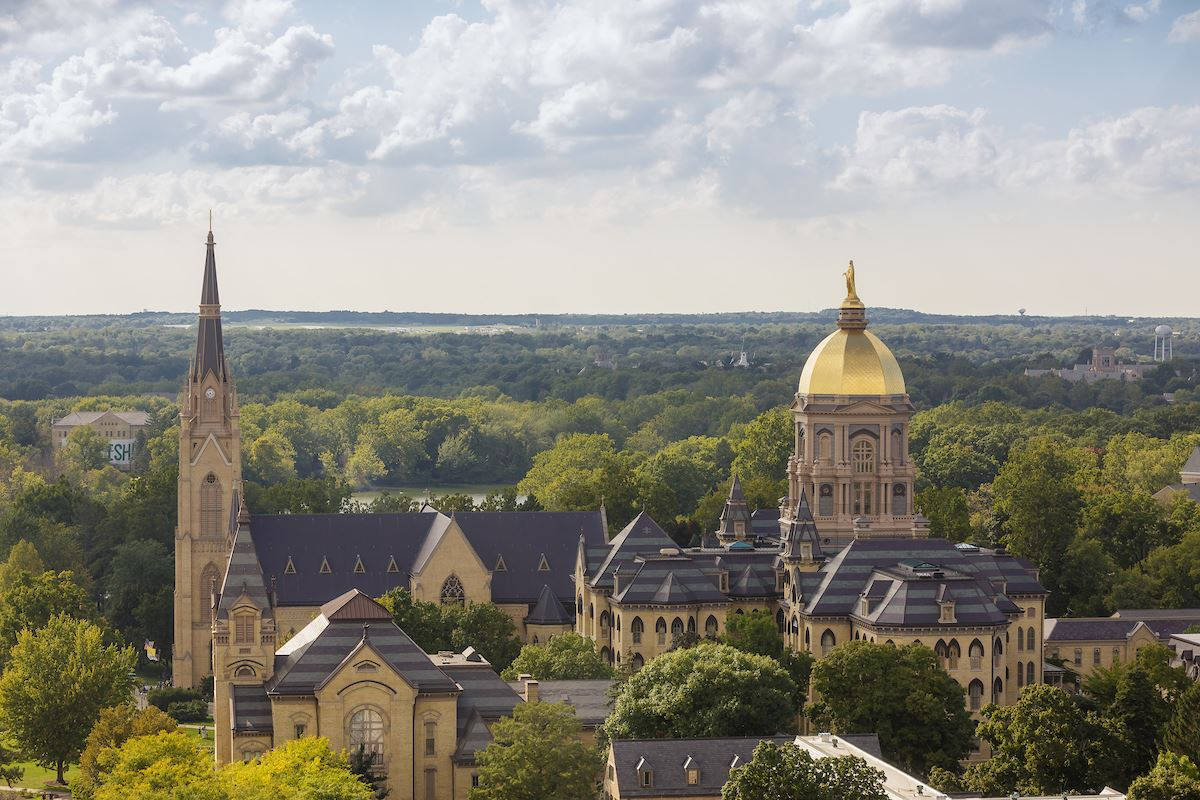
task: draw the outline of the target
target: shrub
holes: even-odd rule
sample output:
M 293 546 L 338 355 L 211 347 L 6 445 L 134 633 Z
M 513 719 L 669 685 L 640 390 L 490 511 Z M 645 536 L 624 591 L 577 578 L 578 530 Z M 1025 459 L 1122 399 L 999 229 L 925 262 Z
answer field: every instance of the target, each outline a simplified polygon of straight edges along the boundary
M 169 705 L 166 713 L 178 722 L 199 722 L 207 719 L 207 703 L 201 699 L 182 702 L 174 702 Z
M 173 703 L 181 703 L 185 702 L 203 700 L 203 697 L 199 691 L 192 689 L 171 687 L 149 691 L 148 702 L 160 710 L 167 711 L 169 706 Z

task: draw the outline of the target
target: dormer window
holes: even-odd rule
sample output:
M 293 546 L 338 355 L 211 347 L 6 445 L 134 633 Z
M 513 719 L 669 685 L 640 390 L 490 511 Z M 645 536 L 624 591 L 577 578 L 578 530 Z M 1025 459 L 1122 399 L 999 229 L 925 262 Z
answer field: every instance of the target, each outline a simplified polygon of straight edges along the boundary
M 319 574 L 329 574 L 332 572 L 331 568 L 327 559 L 323 557 L 323 559 L 319 569 Z
M 550 569 L 548 562 L 544 554 L 541 554 L 539 562 L 537 568 L 538 571 L 549 571 Z
M 684 762 L 685 780 L 687 785 L 692 786 L 698 786 L 700 781 L 700 771 L 698 763 L 690 754 Z
M 812 547 L 810 543 L 805 542 L 800 545 L 801 558 L 807 561 L 812 559 Z
M 357 556 L 355 566 L 354 564 L 353 572 L 357 574 L 365 574 L 365 567 L 362 561 L 361 556 Z
M 235 614 L 234 621 L 235 644 L 249 644 L 253 642 L 254 634 L 254 615 L 247 613 Z
M 507 567 L 505 561 L 502 555 L 499 555 L 494 569 L 495 572 L 507 572 Z
M 284 574 L 296 574 L 296 569 L 291 556 L 289 556 L 286 564 L 284 570 L 283 569 Z
M 653 769 L 644 757 L 639 760 L 636 768 L 639 786 L 643 788 L 648 788 L 653 787 Z
M 394 556 L 390 556 L 388 564 L 386 570 L 387 573 L 398 573 L 399 571 L 397 564 L 395 560 Z
M 722 570 L 719 575 L 719 590 L 722 592 L 729 592 L 729 574 L 727 570 Z
M 940 613 L 939 622 L 944 623 L 953 623 L 956 621 L 955 614 L 955 605 L 953 601 L 940 603 Z
M 870 600 L 866 597 L 862 597 L 860 600 L 860 607 L 859 612 L 861 616 L 868 616 L 870 613 Z

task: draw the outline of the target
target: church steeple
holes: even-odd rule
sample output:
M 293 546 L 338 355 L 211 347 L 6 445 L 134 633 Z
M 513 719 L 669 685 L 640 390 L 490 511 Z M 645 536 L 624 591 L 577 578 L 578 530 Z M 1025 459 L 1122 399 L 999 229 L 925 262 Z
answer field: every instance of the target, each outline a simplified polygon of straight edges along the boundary
M 193 362 L 192 377 L 193 381 L 200 382 L 210 371 L 222 382 L 227 379 L 220 312 L 220 305 L 215 260 L 215 243 L 211 227 L 211 216 L 206 245 L 206 256 L 199 311 L 199 321 L 197 343 Z

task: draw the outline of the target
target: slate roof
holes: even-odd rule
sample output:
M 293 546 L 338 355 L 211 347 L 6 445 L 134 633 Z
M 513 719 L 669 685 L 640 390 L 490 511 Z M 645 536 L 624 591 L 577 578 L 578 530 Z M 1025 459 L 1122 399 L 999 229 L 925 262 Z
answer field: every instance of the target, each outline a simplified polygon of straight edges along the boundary
M 1172 483 L 1159 492 L 1168 491 L 1187 494 L 1189 498 L 1196 502 L 1200 502 L 1200 484 L 1196 483 Z
M 238 522 L 236 526 L 233 546 L 227 563 L 218 603 L 218 618 L 227 618 L 230 610 L 244 593 L 266 617 L 271 617 L 271 606 L 248 525 Z
M 376 598 L 398 585 L 407 585 L 411 574 L 426 561 L 450 523 L 450 517 L 433 511 L 405 513 L 373 514 L 251 515 L 252 538 L 264 576 L 276 578 L 277 605 L 316 605 L 355 587 Z M 605 535 L 601 512 L 467 512 L 453 517 L 487 569 L 492 570 L 492 599 L 496 602 L 535 602 L 542 587 L 548 584 L 561 601 L 574 600 L 572 576 L 580 534 L 587 548 L 603 548 Z M 320 573 L 323 560 L 328 562 L 330 573 Z M 494 571 L 502 555 L 505 570 Z M 360 558 L 364 572 L 353 572 Z M 548 570 L 538 570 L 544 556 Z M 290 557 L 294 572 L 287 570 Z
M 564 624 L 572 624 L 574 620 L 574 614 L 568 612 L 562 603 L 548 585 L 543 585 L 537 601 L 531 612 L 525 617 L 525 622 L 529 624 L 543 624 L 547 625 Z M 574 610 L 574 603 L 570 605 Z
M 801 544 L 807 542 L 811 545 L 812 559 L 819 560 L 822 556 L 821 539 L 817 530 L 806 492 L 802 491 L 795 513 L 787 529 L 783 534 L 783 550 L 782 555 L 786 558 L 797 559 L 801 557 Z
M 581 679 L 577 680 L 539 680 L 538 695 L 540 701 L 550 703 L 565 703 L 573 708 L 577 718 L 585 728 L 596 727 L 602 723 L 611 711 L 612 701 L 608 696 L 608 691 L 614 681 L 610 679 Z M 524 690 L 520 681 L 507 683 L 518 694 Z
M 980 548 L 962 549 L 945 540 L 929 539 L 886 538 L 854 540 L 845 547 L 799 588 L 803 591 L 802 605 L 809 616 L 858 616 L 860 596 L 878 580 L 894 581 L 872 614 L 877 624 L 914 625 L 936 624 L 940 613 L 936 598 L 941 585 L 954 601 L 957 626 L 1001 624 L 1018 609 L 1007 596 L 1015 594 L 1044 594 L 1045 590 L 1036 579 L 1032 566 L 1026 560 Z
M 485 661 L 477 665 L 465 665 L 459 664 L 443 666 L 441 670 L 463 689 L 457 700 L 457 735 L 458 745 L 453 759 L 460 763 L 471 763 L 478 750 L 486 746 L 493 739 L 485 722 L 493 722 L 503 716 L 511 716 L 516 705 L 524 700 L 493 671 Z
M 356 589 L 324 605 L 320 614 L 275 652 L 275 675 L 266 687 L 269 695 L 312 695 L 366 641 L 403 679 L 423 693 L 453 693 L 458 691 L 457 684 L 441 669 L 390 619 L 381 619 L 379 606 Z M 369 631 L 364 629 L 364 623 L 370 626 Z
M 745 535 L 750 533 L 751 515 L 741 486 L 739 477 L 735 474 L 733 477 L 727 501 L 720 515 L 720 531 L 732 535 L 735 529 L 734 522 L 742 522 L 746 524 Z
M 228 379 L 224 352 L 221 320 L 219 314 L 212 316 L 202 314 L 199 319 L 196 350 L 192 367 L 192 379 L 198 382 L 210 371 L 223 381 Z M 219 306 L 219 299 L 215 261 L 213 233 L 209 230 L 206 247 L 206 257 L 202 287 L 201 306 Z
M 612 573 L 619 568 L 628 570 L 636 556 L 642 554 L 657 553 L 664 548 L 677 548 L 676 544 L 647 513 L 642 511 L 632 520 L 610 541 L 608 551 L 602 563 L 591 575 L 590 585 L 596 588 L 612 588 Z
M 756 537 L 773 538 L 779 538 L 780 532 L 780 511 L 778 507 L 756 509 L 751 515 L 751 531 Z
M 621 578 L 618 589 L 613 596 L 614 601 L 627 605 L 687 605 L 699 603 L 719 603 L 728 601 L 727 596 L 720 591 L 714 579 L 704 572 L 698 563 L 685 555 L 667 556 L 653 554 L 639 556 L 621 567 Z
M 234 685 L 230 696 L 232 728 L 235 733 L 270 733 L 273 729 L 271 705 L 264 686 L 260 684 L 251 686 L 241 685 Z
M 1200 610 L 1192 610 L 1193 615 L 1143 619 L 1134 616 L 1118 618 L 1068 618 L 1046 619 L 1046 642 L 1059 641 L 1120 641 L 1130 636 L 1139 624 L 1145 624 L 1164 644 L 1171 636 L 1183 633 L 1190 626 L 1200 624 Z M 1134 613 L 1130 611 L 1121 611 L 1122 615 Z
M 628 740 L 613 740 L 612 747 L 616 778 L 621 797 L 700 796 L 719 797 L 736 757 L 738 765 L 748 763 L 759 743 L 766 740 L 781 744 L 794 742 L 794 737 L 788 736 L 768 737 Z M 699 786 L 687 785 L 685 765 L 689 760 L 700 769 Z M 653 771 L 653 786 L 642 788 L 637 768 L 642 762 Z

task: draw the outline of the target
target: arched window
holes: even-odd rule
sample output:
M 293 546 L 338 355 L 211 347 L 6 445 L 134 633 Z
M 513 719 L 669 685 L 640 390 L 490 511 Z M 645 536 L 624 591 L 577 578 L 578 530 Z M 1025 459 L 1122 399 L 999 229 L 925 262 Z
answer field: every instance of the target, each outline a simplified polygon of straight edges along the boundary
M 582 616 L 583 610 L 583 599 L 581 594 L 577 598 L 577 614 Z
M 607 663 L 612 664 L 613 660 L 612 654 L 607 646 L 603 646 L 600 650 L 600 655 Z
M 818 457 L 823 461 L 829 461 L 832 457 L 832 435 L 827 431 L 818 435 Z
M 451 574 L 443 583 L 440 594 L 440 600 L 442 604 L 457 605 L 463 605 L 465 601 L 465 594 L 463 586 L 459 578 L 455 575 Z
M 959 660 L 961 657 L 961 646 L 956 639 L 952 639 L 948 646 L 948 669 L 954 670 L 958 668 Z
M 1027 630 L 1026 643 L 1027 649 L 1031 651 L 1036 651 L 1037 647 L 1036 648 L 1035 632 L 1033 627 L 1029 627 Z
M 1017 650 L 1022 651 L 1025 649 L 1024 644 L 1024 629 L 1018 626 L 1017 631 L 1018 636 L 1017 639 Z
M 1017 684 L 1018 690 L 1024 686 L 1024 674 L 1023 665 L 1019 664 L 1016 672 L 1017 678 Z
M 861 439 L 854 443 L 852 450 L 853 462 L 853 470 L 855 474 L 867 475 L 875 473 L 875 461 L 873 444 L 869 441 Z
M 610 623 L 610 617 L 609 612 L 606 610 L 601 613 L 599 622 L 601 631 L 605 630 L 609 627 Z
M 663 646 L 666 644 L 667 624 L 664 618 L 660 617 L 656 622 L 655 629 L 657 636 L 657 642 L 659 646 Z
M 696 626 L 696 620 L 694 616 L 689 616 L 687 624 L 687 630 L 689 634 L 695 634 L 697 629 Z
M 821 649 L 822 655 L 827 655 L 836 645 L 836 636 L 830 629 L 826 629 L 821 636 Z
M 998 668 L 1002 662 L 1004 649 L 1003 643 L 999 637 L 997 637 L 994 643 L 993 656 L 993 665 Z
M 982 668 L 982 658 L 984 654 L 984 648 L 982 644 L 978 639 L 974 639 L 969 646 L 968 651 L 970 662 L 970 666 L 971 670 L 978 670 Z
M 254 668 L 244 665 L 237 668 L 234 673 L 234 677 L 240 678 L 245 677 L 253 678 L 255 674 Z
M 984 689 L 982 682 L 977 679 L 971 681 L 968 687 L 969 709 L 975 712 L 981 708 Z
M 382 761 L 384 737 L 384 724 L 382 715 L 373 708 L 360 708 L 351 715 L 349 723 L 349 734 L 348 739 L 350 752 L 355 753 L 361 748 L 371 755 L 372 763 L 378 764 Z
M 593 620 L 594 616 L 594 603 L 589 603 L 588 608 L 588 618 Z
M 1026 685 L 1033 685 L 1035 681 L 1035 669 L 1034 662 L 1031 661 L 1026 663 Z
M 779 609 L 776 614 L 776 620 L 778 632 L 781 634 L 785 632 L 785 616 L 783 610 Z
M 803 462 L 805 455 L 805 437 L 803 429 L 797 425 L 796 452 L 796 456 L 799 461 Z
M 992 699 L 992 703 L 999 704 L 1003 695 L 1003 683 L 1001 678 L 996 677 L 994 681 Z
M 671 632 L 673 637 L 680 636 L 684 633 L 684 624 L 681 618 L 677 617 L 673 621 L 671 627 Z
M 643 656 L 639 653 L 635 653 L 631 661 L 632 667 L 634 671 L 640 670 L 644 665 L 644 660 Z
M 804 633 L 804 648 L 806 652 L 811 652 L 811 633 L 810 629 L 806 626 Z
M 945 669 L 949 657 L 949 649 L 944 640 L 939 639 L 935 645 L 935 652 Z
M 644 631 L 644 624 L 640 617 L 636 616 L 631 623 L 630 630 L 632 638 L 632 642 L 635 644 L 640 644 L 643 631 Z
M 213 591 L 218 579 L 217 567 L 211 563 L 206 565 L 201 574 L 200 583 L 197 590 L 199 609 L 198 619 L 207 624 L 212 622 L 212 609 Z
M 904 456 L 902 448 L 902 438 L 900 430 L 893 430 L 891 434 L 891 451 L 890 455 L 892 460 L 898 463 L 903 463 Z
M 716 637 L 718 630 L 718 622 L 715 616 L 711 615 L 706 618 L 705 626 L 706 636 L 711 637 Z
M 200 531 L 202 535 L 208 535 L 212 536 L 221 534 L 222 506 L 222 487 L 215 474 L 209 473 L 203 480 L 200 487 Z

